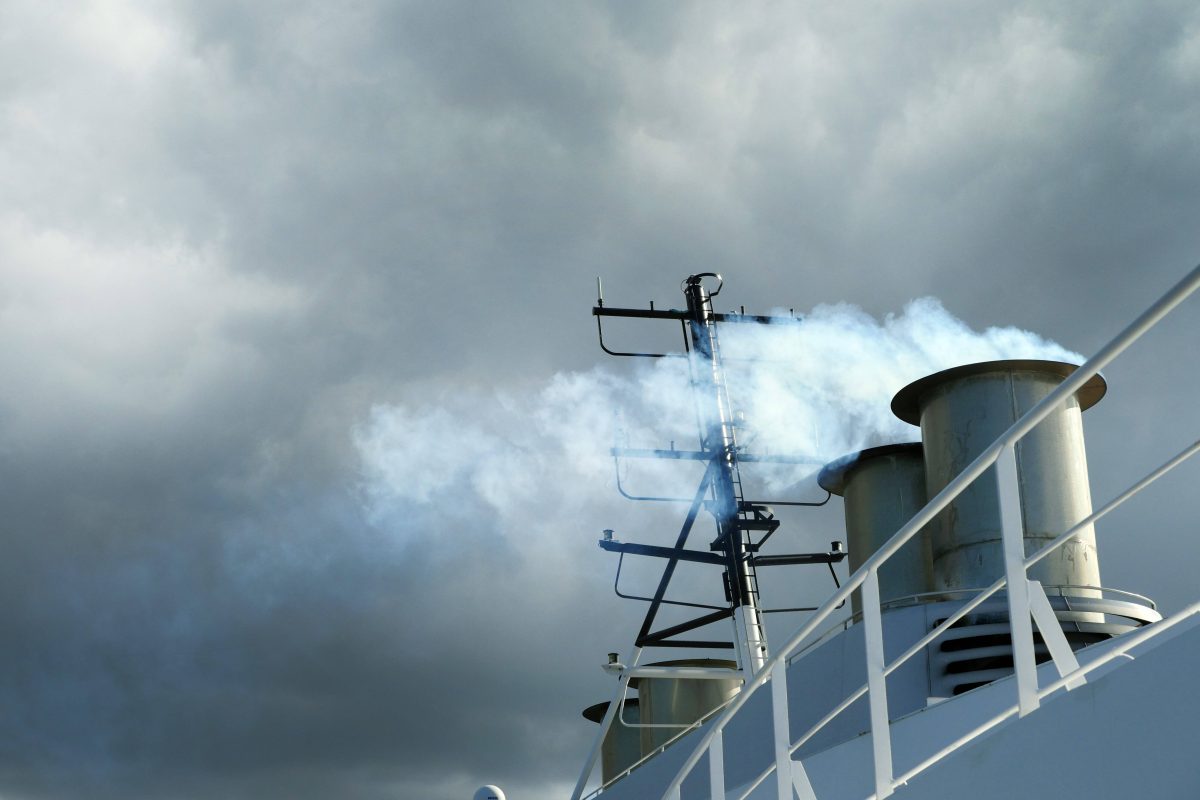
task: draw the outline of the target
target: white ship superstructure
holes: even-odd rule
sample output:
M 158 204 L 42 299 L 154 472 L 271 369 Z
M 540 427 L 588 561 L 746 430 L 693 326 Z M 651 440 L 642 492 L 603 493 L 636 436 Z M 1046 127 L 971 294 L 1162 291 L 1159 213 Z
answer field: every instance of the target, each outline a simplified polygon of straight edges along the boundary
M 1195 453 L 1200 442 L 1188 445 L 1112 500 L 1092 506 L 1081 417 L 1107 390 L 1099 371 L 1199 287 L 1199 267 L 1083 365 L 1021 359 L 967 364 L 924 377 L 896 394 L 891 411 L 921 428 L 920 440 L 867 449 L 824 466 L 819 483 L 844 499 L 847 549 L 836 543 L 826 552 L 769 554 L 764 546 L 779 525 L 769 504 L 743 497 L 739 464 L 754 458 L 740 449 L 721 364 L 717 325 L 761 322 L 766 318 L 714 313 L 706 284 L 719 276 L 693 276 L 685 283 L 686 311 L 595 308 L 596 318 L 632 316 L 679 320 L 684 328 L 701 426 L 700 448 L 695 451 L 613 451 L 616 457 L 688 458 L 708 465 L 673 547 L 627 544 L 607 534 L 600 546 L 616 553 L 662 559 L 664 573 L 631 653 L 606 665 L 615 682 L 612 699 L 586 712 L 600 726 L 572 797 L 617 800 L 945 798 L 1168 798 L 1200 796 L 1200 761 L 1193 754 L 1200 730 L 1200 696 L 1193 673 L 1200 668 L 1200 602 L 1163 618 L 1150 598 L 1104 585 L 1094 523 Z M 849 576 L 783 643 L 766 642 L 756 571 L 773 566 L 832 565 L 849 556 Z M 676 566 L 691 561 L 723 567 L 728 605 L 699 608 L 690 622 L 654 628 Z M 643 663 L 650 647 L 726 648 L 725 657 Z M 687 546 L 698 516 L 711 514 L 718 534 L 706 549 Z M 720 639 L 686 638 L 721 625 L 732 635 Z M 849 599 L 853 614 L 840 623 L 835 614 Z

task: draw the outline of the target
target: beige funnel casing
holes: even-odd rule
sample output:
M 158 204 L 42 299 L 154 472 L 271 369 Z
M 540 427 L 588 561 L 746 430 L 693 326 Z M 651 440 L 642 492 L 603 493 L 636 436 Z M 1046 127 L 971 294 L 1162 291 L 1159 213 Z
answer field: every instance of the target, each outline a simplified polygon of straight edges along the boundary
M 641 744 L 641 728 L 631 726 L 640 723 L 639 702 L 637 698 L 627 698 L 624 702 L 622 710 L 623 719 L 614 717 L 601 745 L 601 766 L 602 782 L 607 783 L 639 761 L 642 757 Z M 601 723 L 611 703 L 604 702 L 585 708 L 582 713 L 585 718 L 596 723 Z
M 693 667 L 730 670 L 730 679 L 665 678 L 632 678 L 630 688 L 638 691 L 638 698 L 626 698 L 623 708 L 624 725 L 620 718 L 614 717 L 601 746 L 602 783 L 607 783 L 680 734 L 688 727 L 722 705 L 740 690 L 743 680 L 733 661 L 709 659 L 690 659 L 658 662 L 646 666 Z M 582 714 L 587 719 L 600 724 L 609 706 L 608 701 L 585 708 Z M 641 727 L 645 725 L 663 727 Z
M 636 678 L 630 683 L 638 689 L 641 720 L 643 724 L 672 726 L 668 727 L 641 727 L 641 747 L 643 755 L 647 755 L 680 734 L 685 727 L 699 720 L 725 702 L 740 690 L 742 679 L 733 661 L 710 659 L 690 659 L 659 662 L 649 666 L 663 666 L 725 668 L 730 670 L 730 679 Z
M 972 364 L 947 370 L 922 378 L 899 391 L 891 405 L 897 417 L 922 428 L 928 494 L 933 497 L 1025 413 L 1057 387 L 1077 367 L 1063 362 L 1032 360 L 1007 360 Z M 1018 443 L 1016 453 L 1026 554 L 1031 554 L 1092 513 L 1081 412 L 1100 400 L 1107 386 L 1097 375 Z M 998 496 L 994 470 L 989 470 L 964 491 L 932 524 L 933 579 L 937 590 L 979 589 L 989 585 L 1004 574 Z M 1029 571 L 1029 577 L 1048 586 L 1073 587 L 1101 585 L 1093 527 L 1089 527 Z M 1065 594 L 1095 594 L 1070 589 Z
M 925 469 L 921 443 L 905 443 L 872 448 L 843 457 L 823 468 L 818 477 L 819 486 L 843 497 L 848 545 L 849 570 L 852 574 L 926 504 Z M 903 545 L 879 570 L 880 599 L 883 603 L 933 591 L 931 549 L 928 529 L 924 529 Z M 852 607 L 855 613 L 861 612 L 860 594 L 856 591 L 852 597 Z

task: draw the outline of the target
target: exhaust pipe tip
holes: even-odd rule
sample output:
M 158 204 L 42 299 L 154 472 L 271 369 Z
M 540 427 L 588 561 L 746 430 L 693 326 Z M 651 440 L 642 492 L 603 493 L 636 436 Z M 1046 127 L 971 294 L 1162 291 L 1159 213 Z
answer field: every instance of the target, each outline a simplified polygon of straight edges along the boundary
M 958 366 L 925 376 L 907 385 L 896 394 L 891 403 L 891 410 L 902 421 L 919 426 L 923 397 L 932 389 L 947 382 L 994 372 L 1035 372 L 1066 378 L 1077 369 L 1078 365 L 1060 361 L 1029 359 L 1010 359 L 981 362 Z M 1107 383 L 1101 375 L 1095 375 L 1075 394 L 1081 410 L 1086 410 L 1101 400 L 1107 392 Z

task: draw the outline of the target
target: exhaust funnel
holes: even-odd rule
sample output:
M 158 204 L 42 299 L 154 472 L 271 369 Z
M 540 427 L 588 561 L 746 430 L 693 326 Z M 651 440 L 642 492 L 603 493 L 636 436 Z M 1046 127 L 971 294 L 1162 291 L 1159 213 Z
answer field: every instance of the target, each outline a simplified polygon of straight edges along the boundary
M 1052 391 L 1077 368 L 1074 364 L 1037 360 L 1006 360 L 970 364 L 935 373 L 906 386 L 893 398 L 892 409 L 901 420 L 921 426 L 924 449 L 927 492 L 933 497 L 1019 418 Z M 1081 412 L 1098 402 L 1106 391 L 1106 382 L 1097 375 L 1018 443 L 1016 449 L 1026 555 L 1032 553 L 1092 513 Z M 998 494 L 992 472 L 970 485 L 931 525 L 933 579 L 936 590 L 978 589 L 989 585 L 1004 573 Z M 1099 587 L 1100 581 L 1094 530 L 1091 526 L 1031 569 L 1028 576 L 1050 587 Z M 1094 596 L 1094 592 L 1069 589 L 1064 593 Z
M 852 574 L 927 503 L 925 467 L 921 443 L 905 443 L 872 448 L 848 455 L 823 467 L 818 477 L 819 486 L 843 497 L 848 545 L 849 570 Z M 916 534 L 879 569 L 880 599 L 885 602 L 933 591 L 931 553 L 928 528 Z M 861 611 L 860 595 L 856 591 L 852 596 L 852 607 L 855 613 Z

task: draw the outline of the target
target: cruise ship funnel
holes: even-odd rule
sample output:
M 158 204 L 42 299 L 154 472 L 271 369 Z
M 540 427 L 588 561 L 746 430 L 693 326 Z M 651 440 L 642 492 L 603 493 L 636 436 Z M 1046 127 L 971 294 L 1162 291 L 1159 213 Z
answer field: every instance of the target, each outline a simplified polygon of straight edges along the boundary
M 1028 410 L 1044 398 L 1077 368 L 1069 363 L 1039 360 L 1003 360 L 964 365 L 930 375 L 905 387 L 892 400 L 892 410 L 902 420 L 922 427 L 927 491 L 933 497 Z M 1016 445 L 1016 450 L 1026 554 L 1033 553 L 1092 513 L 1081 412 L 1098 402 L 1107 390 L 1103 378 L 1096 376 Z M 984 477 L 965 490 L 932 524 L 932 571 L 935 590 L 978 589 L 989 585 L 1004 573 L 998 493 L 994 479 Z M 1063 594 L 1095 595 L 1083 587 L 1101 586 L 1094 531 L 1090 525 L 1072 541 L 1029 570 L 1029 577 L 1048 587 L 1064 587 Z
M 843 497 L 848 545 L 849 570 L 852 574 L 927 503 L 925 468 L 921 443 L 904 443 L 872 448 L 848 455 L 827 465 L 818 475 L 818 483 L 824 489 Z M 883 603 L 933 591 L 931 550 L 928 529 L 924 529 L 911 539 L 879 569 L 880 596 Z M 861 601 L 857 591 L 852 597 L 852 607 L 855 613 L 861 612 Z

